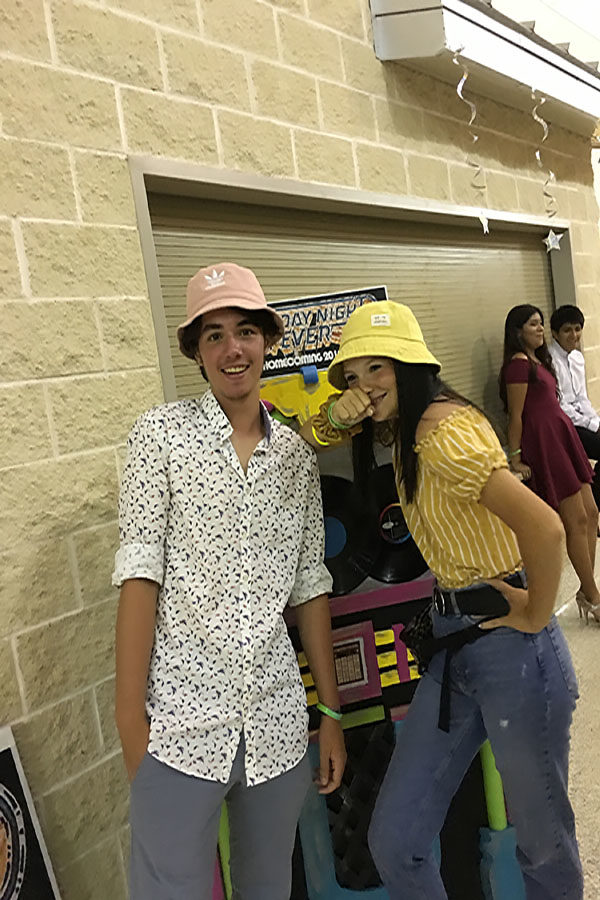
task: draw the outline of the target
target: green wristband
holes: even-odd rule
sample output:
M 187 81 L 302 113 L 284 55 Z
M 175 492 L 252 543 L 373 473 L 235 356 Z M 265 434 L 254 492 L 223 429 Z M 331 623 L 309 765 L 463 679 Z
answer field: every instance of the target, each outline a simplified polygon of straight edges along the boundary
M 333 418 L 331 410 L 333 405 L 337 402 L 337 398 L 333 399 L 328 407 L 327 412 L 328 419 L 333 428 L 340 430 L 346 430 L 352 426 L 342 424 L 338 422 Z
M 509 460 L 510 459 L 521 454 L 521 448 L 516 449 L 516 450 L 508 452 L 507 456 Z
M 333 710 L 320 702 L 317 702 L 317 709 L 322 713 L 337 721 L 341 721 L 343 717 L 341 712 Z

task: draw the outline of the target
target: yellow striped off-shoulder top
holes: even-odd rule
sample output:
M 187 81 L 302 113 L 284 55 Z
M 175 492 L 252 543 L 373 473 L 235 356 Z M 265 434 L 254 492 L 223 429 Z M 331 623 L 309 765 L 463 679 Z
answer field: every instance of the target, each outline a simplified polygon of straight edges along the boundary
M 515 535 L 507 525 L 478 502 L 483 489 L 493 471 L 507 466 L 506 458 L 494 430 L 484 415 L 471 406 L 453 411 L 415 445 L 419 466 L 416 491 L 413 503 L 408 503 L 399 484 L 399 495 L 407 524 L 416 543 L 441 586 L 447 588 L 462 588 L 479 581 L 517 571 L 522 565 Z

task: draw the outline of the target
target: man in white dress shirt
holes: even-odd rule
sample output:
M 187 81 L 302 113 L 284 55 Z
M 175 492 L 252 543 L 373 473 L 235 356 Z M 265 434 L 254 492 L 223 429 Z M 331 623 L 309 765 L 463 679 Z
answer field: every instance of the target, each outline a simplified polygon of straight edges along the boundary
M 559 386 L 559 400 L 561 407 L 574 424 L 589 459 L 596 461 L 595 474 L 592 489 L 596 505 L 600 507 L 600 418 L 589 400 L 587 392 L 584 356 L 580 349 L 580 342 L 585 320 L 583 313 L 576 305 L 564 305 L 559 307 L 552 313 L 550 324 L 553 340 L 549 346 Z
M 319 792 L 328 794 L 340 784 L 345 761 L 327 595 L 332 580 L 324 564 L 324 527 L 318 468 L 312 449 L 290 429 L 270 419 L 258 396 L 265 351 L 283 335 L 283 321 L 267 304 L 255 273 L 228 262 L 200 270 L 188 283 L 186 321 L 177 329 L 181 351 L 199 365 L 211 388 L 199 399 L 186 399 L 156 407 L 139 417 L 131 432 L 119 503 L 120 547 L 116 555 L 113 583 L 121 588 L 117 628 L 116 718 L 131 786 L 131 900 L 211 900 L 220 810 L 224 800 L 228 805 L 233 896 L 239 900 L 284 900 L 290 896 L 292 855 L 297 821 L 311 778 L 307 752 L 306 692 L 282 614 L 291 605 L 321 703 Z

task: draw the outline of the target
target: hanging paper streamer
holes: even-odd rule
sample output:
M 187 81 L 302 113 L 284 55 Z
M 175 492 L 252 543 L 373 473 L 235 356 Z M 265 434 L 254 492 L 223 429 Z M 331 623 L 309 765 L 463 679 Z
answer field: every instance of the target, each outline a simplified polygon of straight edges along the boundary
M 473 126 L 477 115 L 477 105 L 463 95 L 463 90 L 469 75 L 469 70 L 459 58 L 463 48 L 454 51 L 453 58 L 453 63 L 462 69 L 462 76 L 457 84 L 456 92 L 461 101 L 469 107 L 470 113 L 468 127 L 473 147 L 478 143 L 479 136 Z M 471 185 L 474 190 L 480 197 L 481 201 L 485 202 L 485 193 L 487 189 L 485 176 L 482 165 L 468 153 L 466 163 L 474 170 Z M 482 209 L 479 216 L 485 234 L 489 233 L 488 219 Z
M 555 173 L 549 168 L 545 167 L 542 161 L 541 154 L 542 146 L 548 137 L 549 131 L 548 124 L 538 112 L 545 103 L 547 98 L 541 96 L 538 98 L 536 90 L 532 89 L 531 97 L 535 104 L 532 113 L 533 119 L 542 127 L 543 133 L 540 143 L 536 149 L 535 156 L 539 170 L 547 173 L 544 183 L 543 192 L 546 214 L 549 218 L 553 218 L 557 212 L 557 203 L 550 187 L 555 184 L 556 178 Z

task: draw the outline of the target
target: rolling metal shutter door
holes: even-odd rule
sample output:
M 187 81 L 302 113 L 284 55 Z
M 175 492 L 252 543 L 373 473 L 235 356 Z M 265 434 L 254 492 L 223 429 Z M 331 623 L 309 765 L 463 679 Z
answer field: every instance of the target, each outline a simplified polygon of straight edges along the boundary
M 479 226 L 473 229 L 411 223 L 389 219 L 316 213 L 302 210 L 209 201 L 165 195 L 149 195 L 159 273 L 178 396 L 198 396 L 206 387 L 194 364 L 178 352 L 175 329 L 185 317 L 185 287 L 190 276 L 203 266 L 230 260 L 254 269 L 264 289 L 267 301 L 386 284 L 390 299 L 410 305 L 418 318 L 428 345 L 442 364 L 442 377 L 455 388 L 485 408 L 496 425 L 503 429 L 503 418 L 497 394 L 497 376 L 501 362 L 504 318 L 511 306 L 529 301 L 543 309 L 547 325 L 554 301 L 548 256 L 538 234 L 499 232 L 484 236 Z

